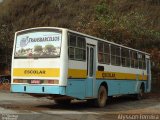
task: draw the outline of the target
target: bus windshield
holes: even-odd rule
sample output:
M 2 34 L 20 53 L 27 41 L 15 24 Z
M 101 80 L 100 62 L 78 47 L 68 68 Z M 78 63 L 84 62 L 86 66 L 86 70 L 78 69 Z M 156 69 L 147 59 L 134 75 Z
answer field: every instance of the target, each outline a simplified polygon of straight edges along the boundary
M 34 31 L 30 32 L 25 32 L 17 35 L 16 39 L 15 52 L 15 58 L 46 58 L 59 57 L 60 55 L 60 48 L 61 44 L 62 34 L 61 32 L 49 31 Z

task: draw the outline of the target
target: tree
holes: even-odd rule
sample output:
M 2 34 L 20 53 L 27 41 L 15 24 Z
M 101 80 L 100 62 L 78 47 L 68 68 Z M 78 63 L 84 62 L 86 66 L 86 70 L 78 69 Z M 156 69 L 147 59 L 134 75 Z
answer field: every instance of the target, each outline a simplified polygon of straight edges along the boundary
M 49 52 L 50 53 L 51 52 L 55 52 L 56 48 L 52 45 L 49 45 L 49 44 L 45 46 L 45 50 Z
M 43 46 L 38 45 L 34 46 L 34 51 L 37 52 L 42 52 L 43 48 L 41 47 Z

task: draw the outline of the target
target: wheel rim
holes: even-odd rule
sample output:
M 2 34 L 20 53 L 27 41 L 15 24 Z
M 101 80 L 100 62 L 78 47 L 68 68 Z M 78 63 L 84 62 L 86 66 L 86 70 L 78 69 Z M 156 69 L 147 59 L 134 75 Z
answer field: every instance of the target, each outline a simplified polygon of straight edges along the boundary
M 100 94 L 100 101 L 102 102 L 105 98 L 104 92 L 103 90 Z

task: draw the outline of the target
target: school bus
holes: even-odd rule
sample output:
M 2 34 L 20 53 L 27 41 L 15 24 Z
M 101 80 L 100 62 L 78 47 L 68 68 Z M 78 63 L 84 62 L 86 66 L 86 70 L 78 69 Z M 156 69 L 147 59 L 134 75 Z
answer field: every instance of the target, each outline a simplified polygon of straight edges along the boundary
M 63 28 L 53 27 L 39 27 L 35 28 L 32 28 L 19 31 L 15 33 L 13 52 L 12 59 L 12 69 L 11 92 L 26 93 L 34 95 L 50 96 L 51 98 L 55 99 L 57 103 L 69 103 L 73 99 L 77 99 L 91 101 L 98 107 L 104 107 L 106 104 L 106 100 L 111 96 L 116 96 L 130 94 L 135 95 L 136 99 L 141 99 L 144 93 L 150 92 L 151 88 L 151 75 L 150 54 L 134 49 L 105 40 L 85 34 L 67 29 Z

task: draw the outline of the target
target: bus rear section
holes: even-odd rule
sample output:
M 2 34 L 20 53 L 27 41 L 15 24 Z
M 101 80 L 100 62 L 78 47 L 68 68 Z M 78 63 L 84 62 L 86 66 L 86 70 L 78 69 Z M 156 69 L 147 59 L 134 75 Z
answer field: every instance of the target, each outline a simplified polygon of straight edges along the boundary
M 61 29 L 55 28 L 34 28 L 25 30 L 17 32 L 16 31 L 12 60 L 12 72 L 11 91 L 13 92 L 24 93 L 35 94 L 48 95 L 52 94 L 59 95 L 65 95 L 65 88 L 67 80 L 66 70 L 67 66 L 68 65 L 63 62 L 67 62 L 67 57 L 64 56 L 67 55 L 66 47 L 65 33 L 66 32 Z

